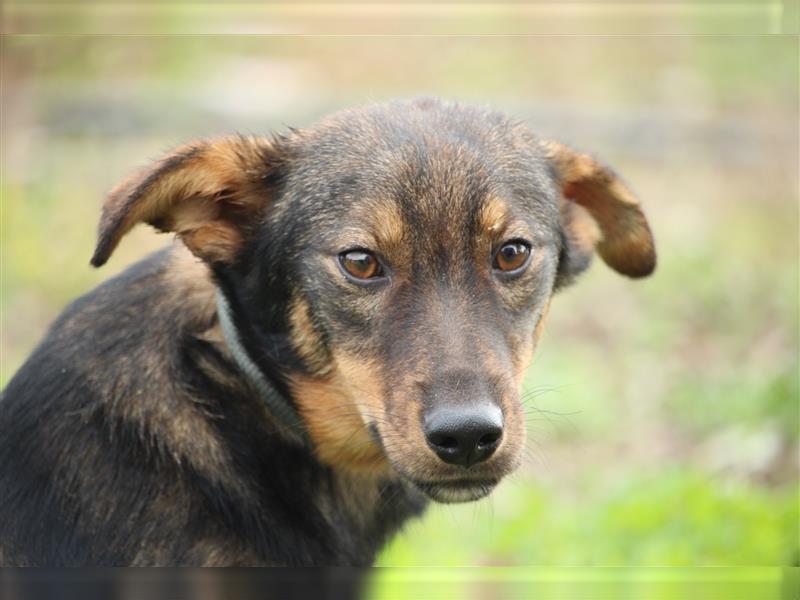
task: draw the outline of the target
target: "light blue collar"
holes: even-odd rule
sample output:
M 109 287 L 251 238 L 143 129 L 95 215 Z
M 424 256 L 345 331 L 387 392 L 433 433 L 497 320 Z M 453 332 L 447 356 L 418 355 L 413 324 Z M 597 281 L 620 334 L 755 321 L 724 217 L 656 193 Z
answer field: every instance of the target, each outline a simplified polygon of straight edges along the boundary
M 238 367 L 259 394 L 270 412 L 284 428 L 302 443 L 307 444 L 308 438 L 300 416 L 295 409 L 283 395 L 277 390 L 250 356 L 241 341 L 233 320 L 230 306 L 222 291 L 217 289 L 217 312 L 225 340 Z

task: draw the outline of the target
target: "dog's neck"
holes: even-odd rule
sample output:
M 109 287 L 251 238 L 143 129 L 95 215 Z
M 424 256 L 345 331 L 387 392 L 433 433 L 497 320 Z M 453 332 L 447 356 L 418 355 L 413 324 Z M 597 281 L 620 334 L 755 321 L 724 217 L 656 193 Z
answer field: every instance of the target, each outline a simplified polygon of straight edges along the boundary
M 216 295 L 217 313 L 225 341 L 237 366 L 265 403 L 269 411 L 293 439 L 305 445 L 309 445 L 309 440 L 300 416 L 287 398 L 278 391 L 255 361 L 250 355 L 242 342 L 234 321 L 230 304 L 222 291 L 218 289 Z

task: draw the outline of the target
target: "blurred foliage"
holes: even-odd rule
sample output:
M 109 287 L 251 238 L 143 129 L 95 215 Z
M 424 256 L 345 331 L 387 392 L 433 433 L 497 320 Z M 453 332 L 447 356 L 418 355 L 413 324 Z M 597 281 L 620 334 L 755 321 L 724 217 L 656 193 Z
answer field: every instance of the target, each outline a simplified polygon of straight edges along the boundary
M 787 564 L 797 560 L 797 549 L 787 535 L 797 523 L 797 494 L 790 488 L 775 493 L 741 483 L 729 482 L 722 484 L 704 473 L 676 466 L 653 471 L 633 470 L 600 478 L 589 473 L 569 491 L 553 490 L 531 482 L 514 481 L 500 499 L 481 501 L 477 506 L 436 508 L 420 523 L 414 524 L 382 554 L 381 566 L 454 566 L 470 564 L 499 565 L 584 566 L 647 565 L 653 566 L 738 565 L 745 566 Z
M 661 261 L 654 277 L 635 283 L 619 278 L 599 262 L 574 286 L 556 297 L 538 355 L 526 380 L 524 398 L 529 428 L 529 448 L 523 467 L 489 499 L 468 506 L 434 506 L 424 518 L 409 525 L 380 556 L 380 565 L 798 565 L 798 247 L 797 42 L 787 37 L 488 37 L 484 38 L 168 37 L 5 37 L 3 57 L 2 218 L 2 326 L 0 384 L 8 380 L 66 302 L 165 242 L 165 238 L 138 228 L 121 245 L 108 267 L 94 272 L 88 266 L 102 194 L 133 167 L 192 137 L 237 131 L 260 132 L 307 124 L 332 110 L 356 103 L 426 94 L 488 103 L 527 121 L 537 131 L 595 152 L 615 166 L 641 195 L 656 235 Z M 379 598 L 395 596 L 378 578 L 374 590 Z
M 434 598 L 438 600 L 460 600 L 473 598 L 559 600 L 678 600 L 698 598 L 705 600 L 789 600 L 796 597 L 800 584 L 800 570 L 759 567 L 737 568 L 614 568 L 536 567 L 532 568 L 488 567 L 477 569 L 450 567 L 381 569 L 369 586 L 367 597 L 379 600 L 404 600 L 408 598 Z

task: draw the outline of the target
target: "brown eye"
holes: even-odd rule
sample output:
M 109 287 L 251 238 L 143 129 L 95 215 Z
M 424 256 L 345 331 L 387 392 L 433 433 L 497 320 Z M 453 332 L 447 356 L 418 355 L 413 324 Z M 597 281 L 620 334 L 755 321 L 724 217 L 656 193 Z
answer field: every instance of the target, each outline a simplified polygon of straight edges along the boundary
M 526 263 L 530 254 L 530 246 L 522 241 L 512 241 L 506 243 L 496 252 L 493 268 L 506 272 L 514 271 L 523 267 Z
M 357 279 L 365 280 L 374 278 L 382 275 L 382 270 L 380 264 L 374 254 L 363 250 L 352 250 L 339 255 L 340 262 L 345 271 L 351 276 Z

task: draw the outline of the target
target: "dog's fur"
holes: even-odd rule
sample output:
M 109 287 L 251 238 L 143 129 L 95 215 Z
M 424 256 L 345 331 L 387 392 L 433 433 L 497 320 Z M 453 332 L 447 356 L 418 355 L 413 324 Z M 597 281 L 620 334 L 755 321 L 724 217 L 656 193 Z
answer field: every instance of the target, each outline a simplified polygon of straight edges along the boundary
M 636 278 L 651 273 L 656 262 L 651 234 L 635 196 L 605 165 L 560 144 L 539 140 L 522 125 L 492 111 L 421 99 L 344 111 L 309 129 L 271 138 L 237 137 L 199 142 L 179 149 L 112 190 L 104 208 L 93 265 L 102 266 L 126 232 L 140 221 L 177 234 L 181 241 L 135 265 L 70 305 L 7 387 L 0 403 L 0 564 L 15 565 L 368 565 L 389 536 L 426 506 L 427 499 L 459 502 L 483 496 L 519 463 L 525 430 L 518 395 L 523 372 L 534 350 L 552 294 L 587 267 L 594 250 L 616 271 Z M 430 407 L 480 398 L 488 397 L 503 411 L 503 437 L 491 458 L 468 469 L 440 461 L 425 442 L 421 424 Z M 306 444 L 280 422 L 236 362 L 217 318 L 217 289 L 227 298 L 241 343 L 260 370 L 300 416 Z M 353 248 L 371 249 L 387 269 L 377 281 L 353 282 L 340 267 L 339 254 Z M 493 268 L 493 255 L 509 239 L 524 239 L 531 247 L 529 266 L 513 278 Z

